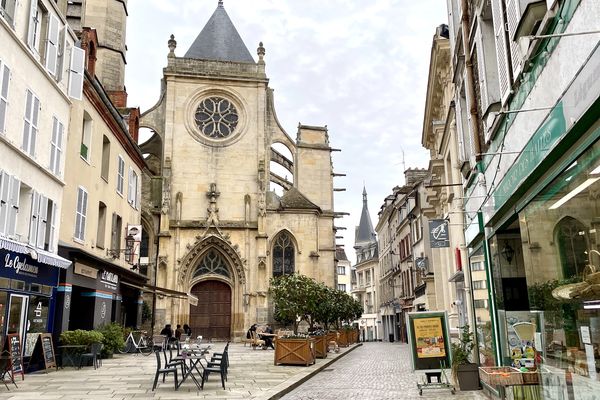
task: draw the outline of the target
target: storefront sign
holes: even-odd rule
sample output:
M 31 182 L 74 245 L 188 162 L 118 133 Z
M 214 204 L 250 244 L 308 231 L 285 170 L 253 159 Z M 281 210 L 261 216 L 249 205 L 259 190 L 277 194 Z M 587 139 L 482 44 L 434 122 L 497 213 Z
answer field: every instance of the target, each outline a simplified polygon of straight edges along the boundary
M 438 318 L 423 318 L 414 320 L 415 342 L 416 342 L 417 356 L 419 358 L 444 357 L 446 353 L 441 318 L 437 317 Z
M 4 264 L 5 268 L 11 268 L 15 270 L 16 274 L 32 276 L 33 277 L 37 277 L 38 271 L 38 267 L 27 263 L 27 257 L 23 255 L 17 254 L 9 254 L 11 253 L 5 255 L 4 260 Z
M 429 220 L 430 246 L 432 248 L 442 248 L 449 247 L 449 240 L 448 221 L 444 219 Z
M 40 263 L 36 260 L 32 259 L 30 255 L 14 252 L 4 249 L 0 249 L 0 277 L 24 281 L 39 284 L 51 286 L 56 286 L 58 282 L 59 268 Z
M 102 271 L 100 276 L 100 280 L 104 287 L 108 289 L 115 290 L 117 289 L 117 285 L 119 281 L 119 276 L 116 274 L 105 270 L 103 271 Z
M 98 275 L 98 270 L 96 269 L 80 263 L 79 262 L 75 262 L 74 267 L 74 273 L 91 278 L 96 279 Z

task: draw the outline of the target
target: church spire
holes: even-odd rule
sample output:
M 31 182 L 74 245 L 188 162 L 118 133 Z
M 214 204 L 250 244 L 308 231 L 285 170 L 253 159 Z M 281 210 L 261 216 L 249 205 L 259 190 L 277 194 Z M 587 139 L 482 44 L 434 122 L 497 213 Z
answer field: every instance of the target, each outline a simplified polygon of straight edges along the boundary
M 359 225 L 356 230 L 355 243 L 356 246 L 363 244 L 368 244 L 376 241 L 376 234 L 373 227 L 368 209 L 366 188 L 364 186 L 362 195 L 363 199 L 363 204 L 360 221 Z
M 236 62 L 249 63 L 255 63 L 255 61 L 244 43 L 230 18 L 225 10 L 222 0 L 220 0 L 216 9 L 202 30 L 188 50 L 184 57 L 189 58 L 207 60 Z

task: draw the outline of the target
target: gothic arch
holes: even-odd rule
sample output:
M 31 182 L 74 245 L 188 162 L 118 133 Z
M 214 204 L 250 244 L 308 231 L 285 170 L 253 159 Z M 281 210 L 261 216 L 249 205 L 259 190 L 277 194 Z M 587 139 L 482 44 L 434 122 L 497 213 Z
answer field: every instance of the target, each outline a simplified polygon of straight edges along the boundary
M 188 244 L 186 247 L 188 251 L 186 255 L 177 262 L 180 264 L 180 270 L 178 278 L 180 284 L 188 288 L 192 281 L 198 281 L 194 279 L 195 268 L 198 264 L 209 251 L 214 250 L 230 265 L 232 275 L 229 281 L 220 276 L 219 279 L 229 283 L 233 287 L 236 282 L 242 285 L 246 283 L 245 271 L 244 267 L 246 262 L 241 256 L 237 245 L 233 245 L 227 236 L 222 237 L 215 234 L 211 234 L 205 237 L 197 236 L 194 244 Z M 218 277 L 217 275 L 212 277 Z

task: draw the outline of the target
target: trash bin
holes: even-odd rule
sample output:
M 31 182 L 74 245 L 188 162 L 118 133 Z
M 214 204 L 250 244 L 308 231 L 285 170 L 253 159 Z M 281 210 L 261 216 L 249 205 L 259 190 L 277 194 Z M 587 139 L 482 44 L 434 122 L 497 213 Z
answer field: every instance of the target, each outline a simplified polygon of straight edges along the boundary
M 391 333 L 389 335 L 389 342 L 392 343 L 394 342 L 394 335 L 395 334 Z

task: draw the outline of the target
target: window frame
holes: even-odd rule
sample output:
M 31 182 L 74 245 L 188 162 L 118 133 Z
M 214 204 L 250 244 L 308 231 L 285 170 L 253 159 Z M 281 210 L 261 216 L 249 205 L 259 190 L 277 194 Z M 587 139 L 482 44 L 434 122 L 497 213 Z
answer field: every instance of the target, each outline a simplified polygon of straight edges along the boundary
M 85 239 L 85 233 L 87 214 L 88 193 L 86 189 L 82 186 L 78 186 L 77 194 L 76 209 L 76 219 L 74 236 L 74 240 L 83 242 Z

